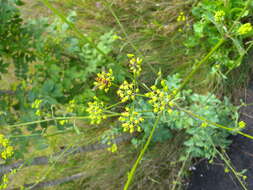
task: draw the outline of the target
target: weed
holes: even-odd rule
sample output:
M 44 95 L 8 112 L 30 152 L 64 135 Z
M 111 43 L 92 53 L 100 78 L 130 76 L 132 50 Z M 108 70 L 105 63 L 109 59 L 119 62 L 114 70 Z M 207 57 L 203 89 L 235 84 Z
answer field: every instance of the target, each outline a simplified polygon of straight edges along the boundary
M 178 188 L 186 166 L 190 158 L 197 157 L 211 159 L 216 156 L 218 146 L 224 148 L 228 146 L 230 142 L 227 138 L 229 134 L 239 134 L 253 139 L 251 135 L 241 132 L 246 126 L 242 121 L 238 121 L 237 107 L 233 106 L 225 96 L 221 102 L 213 93 L 200 94 L 190 90 L 188 85 L 196 74 L 204 67 L 207 74 L 201 85 L 212 81 L 212 85 L 223 84 L 230 72 L 240 66 L 245 55 L 251 47 L 253 43 L 244 43 L 252 34 L 252 26 L 250 22 L 250 1 L 235 0 L 230 2 L 222 1 L 211 1 L 204 0 L 197 2 L 191 10 L 192 16 L 186 11 L 192 7 L 177 1 L 172 1 L 175 5 L 161 1 L 157 2 L 141 3 L 137 1 L 81 1 L 83 5 L 92 4 L 97 11 L 93 13 L 85 13 L 85 17 L 92 15 L 99 18 L 110 26 L 117 22 L 118 26 L 102 35 L 95 31 L 93 35 L 84 34 L 77 26 L 79 12 L 71 11 L 67 17 L 48 0 L 42 0 L 43 4 L 49 8 L 57 17 L 51 24 L 47 18 L 23 22 L 15 5 L 20 5 L 20 1 L 7 0 L 2 2 L 0 17 L 8 17 L 2 21 L 4 27 L 0 27 L 0 33 L 9 37 L 0 39 L 2 45 L 1 58 L 1 73 L 7 72 L 9 66 L 13 62 L 17 71 L 16 76 L 23 79 L 12 87 L 16 96 L 6 98 L 6 96 L 0 97 L 1 114 L 0 118 L 1 126 L 8 129 L 10 144 L 16 147 L 14 154 L 15 159 L 25 157 L 31 145 L 39 151 L 47 149 L 49 145 L 47 137 L 53 137 L 60 134 L 74 133 L 80 138 L 70 139 L 64 153 L 81 142 L 82 135 L 92 141 L 99 140 L 108 145 L 107 149 L 111 155 L 117 155 L 119 148 L 115 140 L 115 136 L 125 133 L 134 134 L 132 141 L 135 147 L 141 148 L 140 153 L 126 177 L 125 190 L 129 189 L 131 184 L 136 185 L 134 179 L 150 145 L 171 139 L 175 134 L 182 133 L 184 137 L 182 141 L 182 151 L 178 157 L 181 167 L 172 185 L 172 189 Z M 62 170 L 55 161 L 63 160 L 63 153 L 52 161 L 50 166 L 39 173 L 39 177 L 35 181 L 34 186 L 48 177 L 55 168 Z M 91 125 L 99 128 L 99 134 L 86 134 L 78 120 L 90 121 Z M 10 147 L 5 153 L 3 157 L 11 156 L 13 151 Z M 105 121 L 110 125 L 109 130 L 104 131 L 102 127 Z M 66 1 L 68 7 L 75 6 L 75 2 Z M 170 17 L 164 16 L 168 9 L 172 9 Z M 116 21 L 106 21 L 109 14 L 113 17 Z M 106 170 L 99 165 L 97 170 L 101 173 Z M 101 162 L 109 156 L 105 152 Z M 180 71 L 181 75 L 177 74 L 167 74 L 173 72 Z M 51 127 L 55 127 L 56 132 L 50 132 Z M 149 179 L 154 183 L 160 183 L 155 179 Z M 130 7 L 121 6 L 126 2 Z M 189 73 L 185 68 L 192 67 Z M 126 173 L 125 167 L 121 177 Z M 175 27 L 167 27 L 171 23 Z M 163 64 L 158 72 L 159 64 Z M 202 52 L 207 54 L 202 58 Z M 56 1 L 56 5 L 63 2 Z M 167 67 L 167 61 L 171 67 Z

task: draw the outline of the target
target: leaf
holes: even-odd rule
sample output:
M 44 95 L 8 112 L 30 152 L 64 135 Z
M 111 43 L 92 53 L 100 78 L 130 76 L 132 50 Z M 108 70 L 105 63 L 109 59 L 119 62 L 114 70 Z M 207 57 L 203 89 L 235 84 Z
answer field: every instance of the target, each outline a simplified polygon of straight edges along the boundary
M 48 79 L 50 80 L 46 80 L 44 83 L 42 87 L 42 92 L 47 93 L 45 94 L 50 94 L 50 93 L 54 88 L 55 84 L 52 80 Z
M 237 39 L 233 37 L 231 37 L 232 40 L 234 45 L 235 45 L 236 48 L 239 54 L 242 56 L 246 54 L 246 52 L 242 45 L 242 43 Z
M 73 127 L 75 131 L 77 134 L 78 135 L 80 135 L 80 131 L 76 125 L 75 122 L 73 126 Z
M 195 144 L 194 143 L 192 139 L 190 139 L 186 141 L 185 140 L 184 145 L 191 147 Z
M 197 37 L 202 38 L 204 35 L 204 30 L 205 24 L 201 22 L 198 22 L 194 24 L 193 27 L 195 34 Z
M 197 46 L 199 43 L 199 39 L 200 41 L 199 37 L 195 36 L 192 36 L 188 37 L 184 43 L 185 46 L 189 48 L 191 48 Z

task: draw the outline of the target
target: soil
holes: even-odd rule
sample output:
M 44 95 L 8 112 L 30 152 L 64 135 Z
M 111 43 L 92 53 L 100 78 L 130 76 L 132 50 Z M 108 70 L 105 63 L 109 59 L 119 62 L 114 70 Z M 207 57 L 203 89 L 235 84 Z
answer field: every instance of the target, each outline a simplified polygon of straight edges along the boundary
M 192 173 L 190 183 L 187 190 L 242 190 L 243 188 L 238 181 L 232 172 L 224 173 L 225 164 L 221 159 L 217 158 L 214 163 L 210 164 L 206 160 L 200 161 L 195 167 L 197 168 Z M 248 190 L 253 190 L 253 139 L 249 139 L 245 137 L 240 135 L 232 136 L 233 142 L 228 149 L 227 153 L 235 170 L 238 172 L 242 171 L 244 169 L 248 169 L 244 175 L 248 176 L 247 177 L 246 182 L 246 186 Z M 247 128 L 243 132 L 248 134 L 253 135 L 253 105 L 241 108 L 241 116 L 240 120 L 244 120 L 247 124 Z M 248 104 L 253 103 L 253 82 L 251 82 L 248 89 L 243 92 L 244 95 L 243 100 Z

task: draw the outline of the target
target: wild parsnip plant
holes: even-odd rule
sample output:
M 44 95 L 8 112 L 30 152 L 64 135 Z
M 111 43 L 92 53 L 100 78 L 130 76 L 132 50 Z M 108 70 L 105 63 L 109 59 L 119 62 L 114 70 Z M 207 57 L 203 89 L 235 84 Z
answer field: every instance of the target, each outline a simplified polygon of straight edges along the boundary
M 240 134 L 252 139 L 253 137 L 241 131 L 246 127 L 244 121 L 238 121 L 238 108 L 232 105 L 227 97 L 221 101 L 212 93 L 199 94 L 190 89 L 185 90 L 186 85 L 204 64 L 210 63 L 214 70 L 225 75 L 228 72 L 240 66 L 242 60 L 252 43 L 245 46 L 243 42 L 253 33 L 251 24 L 248 17 L 251 13 L 251 1 L 246 2 L 241 0 L 229 1 L 201 1 L 191 10 L 195 20 L 193 26 L 194 34 L 183 44 L 189 48 L 201 48 L 208 52 L 206 56 L 197 61 L 188 75 L 184 77 L 178 74 L 163 76 L 162 72 L 157 73 L 157 77 L 153 85 L 144 84 L 141 79 L 142 75 L 143 65 L 147 64 L 144 57 L 130 53 L 126 55 L 124 59 L 120 59 L 116 56 L 112 57 L 114 42 L 118 39 L 112 31 L 101 36 L 95 41 L 78 30 L 75 25 L 76 13 L 72 11 L 67 17 L 54 8 L 48 0 L 41 1 L 59 17 L 50 25 L 48 19 L 34 20 L 24 24 L 13 2 L 20 5 L 20 1 L 7 0 L 0 3 L 1 17 L 7 16 L 11 38 L 0 39 L 3 44 L 0 52 L 2 68 L 0 72 L 6 72 L 9 65 L 9 55 L 18 55 L 13 57 L 13 61 L 22 60 L 17 67 L 24 67 L 27 71 L 22 74 L 23 80 L 13 85 L 14 97 L 0 96 L 0 123 L 2 128 L 8 130 L 6 136 L 0 136 L 1 156 L 5 160 L 12 156 L 16 159 L 23 158 L 28 151 L 31 143 L 38 150 L 42 150 L 48 147 L 47 137 L 64 133 L 75 132 L 78 136 L 82 133 L 77 121 L 83 120 L 91 126 L 101 127 L 105 122 L 113 125 L 102 136 L 101 142 L 108 145 L 107 151 L 116 153 L 119 149 L 115 141 L 115 137 L 125 133 L 133 136 L 133 142 L 136 147 L 143 145 L 139 155 L 131 170 L 127 175 L 127 181 L 123 190 L 129 189 L 137 168 L 151 142 L 163 142 L 173 137 L 176 132 L 185 133 L 184 146 L 184 151 L 181 157 L 181 161 L 196 157 L 211 159 L 217 155 L 217 147 L 226 148 L 231 142 L 226 138 L 231 134 Z M 185 12 L 181 11 L 175 20 L 179 23 L 189 22 Z M 8 45 L 12 39 L 20 39 L 24 35 L 24 40 L 18 48 Z M 1 26 L 8 26 L 4 19 L 1 19 L 0 34 L 6 35 L 9 31 Z M 7 187 L 8 175 L 2 177 L 2 189 Z M 59 130 L 55 133 L 47 133 L 49 128 L 54 126 Z M 51 171 L 55 163 L 43 174 L 43 178 Z M 124 64 L 118 64 L 119 60 L 129 60 Z M 184 32 L 184 28 L 179 28 L 178 32 Z M 27 67 L 33 60 L 37 62 Z M 28 39 L 30 46 L 25 43 Z

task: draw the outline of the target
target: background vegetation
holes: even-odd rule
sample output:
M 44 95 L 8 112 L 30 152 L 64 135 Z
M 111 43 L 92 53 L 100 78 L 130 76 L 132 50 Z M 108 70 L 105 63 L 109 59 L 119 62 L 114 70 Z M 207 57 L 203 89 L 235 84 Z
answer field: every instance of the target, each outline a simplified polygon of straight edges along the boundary
M 204 158 L 211 160 L 231 143 L 227 136 L 238 133 L 249 138 L 253 137 L 240 131 L 245 128 L 245 123 L 239 121 L 238 108 L 231 103 L 234 98 L 234 88 L 242 88 L 246 85 L 251 67 L 245 60 L 252 44 L 252 2 L 239 0 L 221 0 L 213 1 L 201 0 L 141 1 L 127 0 L 102 1 L 84 0 L 38 1 L 2 0 L 0 4 L 0 71 L 1 75 L 0 108 L 1 141 L 2 167 L 23 160 L 23 164 L 12 168 L 3 176 L 1 188 L 10 187 L 22 187 L 26 184 L 32 184 L 30 189 L 44 181 L 54 180 L 79 173 L 81 177 L 77 180 L 52 187 L 52 189 L 124 189 L 180 189 L 185 188 L 192 158 Z M 46 156 L 47 163 L 38 166 L 35 161 L 40 156 Z M 239 182 L 245 187 L 245 175 L 238 175 Z M 138 118 L 140 123 L 130 123 Z M 74 151 L 84 152 L 79 154 Z

